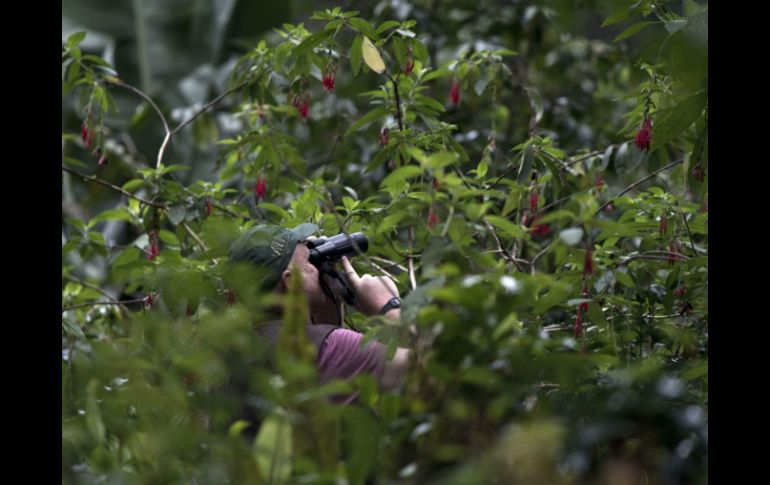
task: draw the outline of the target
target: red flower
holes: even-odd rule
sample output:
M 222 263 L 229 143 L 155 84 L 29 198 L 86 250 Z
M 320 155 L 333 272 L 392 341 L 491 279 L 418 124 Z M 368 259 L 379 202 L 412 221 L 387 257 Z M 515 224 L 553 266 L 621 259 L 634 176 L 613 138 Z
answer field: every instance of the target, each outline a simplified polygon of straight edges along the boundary
M 534 220 L 535 220 L 536 216 L 532 216 L 528 213 L 525 212 L 522 217 L 521 224 L 525 226 L 529 227 Z
M 592 257 L 592 249 L 589 245 L 585 253 L 584 264 L 584 274 L 587 275 L 593 274 L 594 271 Z
M 596 188 L 599 189 L 606 185 L 605 184 L 605 183 L 602 177 L 600 177 L 602 176 L 597 174 L 594 182 Z
M 100 157 L 97 163 L 100 168 L 108 163 L 108 160 L 106 156 L 104 155 Z
M 548 224 L 535 224 L 533 217 L 532 226 L 530 229 L 530 234 L 537 236 L 548 234 L 552 230 Z
M 439 184 L 438 179 L 434 177 L 433 182 L 432 182 L 434 190 L 438 190 L 439 188 Z
M 385 146 L 388 144 L 389 140 L 389 128 L 387 127 L 383 127 L 380 133 L 379 138 L 379 142 L 380 146 Z
M 148 293 L 144 300 L 144 301 L 146 308 L 151 309 L 154 305 L 155 302 L 153 293 L 151 292 L 149 293 Z
M 256 195 L 259 200 L 264 200 L 266 189 L 266 179 L 260 175 L 257 180 L 254 190 Z
M 683 259 L 681 255 L 683 248 L 680 242 L 676 241 L 669 244 L 669 250 L 668 261 L 671 266 L 675 262 Z
M 579 304 L 577 312 L 575 325 L 574 329 L 574 333 L 575 337 L 579 337 L 582 332 L 583 326 L 583 313 L 588 311 L 588 302 L 584 301 Z M 589 296 L 588 290 L 585 284 L 582 291 L 582 296 L 587 299 Z
M 295 96 L 292 100 L 292 105 L 297 108 L 299 112 L 303 119 L 307 118 L 311 99 L 309 93 L 306 92 L 301 95 Z
M 644 121 L 638 130 L 636 134 L 634 143 L 636 147 L 640 150 L 645 151 L 649 151 L 652 134 L 652 123 L 650 118 L 645 117 Z
M 693 178 L 694 178 L 700 182 L 703 182 L 705 175 L 705 173 L 700 163 L 693 168 L 692 173 Z
M 152 261 L 158 256 L 160 251 L 158 237 L 157 233 L 153 231 L 148 234 L 149 240 L 148 260 Z
M 452 102 L 455 106 L 459 105 L 460 99 L 460 94 L 459 85 L 457 81 L 458 80 L 454 80 L 451 87 L 450 94 L 450 98 Z
M 211 215 L 213 211 L 213 205 L 210 199 L 208 199 L 206 205 L 206 210 L 207 216 L 211 216 Z
M 537 209 L 539 197 L 537 190 L 533 190 L 530 196 L 529 204 L 530 208 L 530 209 L 533 213 L 537 211 Z
M 610 213 L 614 210 L 614 206 L 611 203 L 607 205 L 603 209 L 605 213 Z
M 81 128 L 81 137 L 86 146 L 86 147 L 90 148 L 92 144 L 92 132 L 88 129 L 87 122 L 88 121 L 84 121 Z
M 432 207 L 429 211 L 428 218 L 428 227 L 432 229 L 439 221 L 439 219 L 437 215 L 434 211 Z
M 678 298 L 681 298 L 685 293 L 688 288 L 687 284 L 680 286 L 673 290 L 673 295 Z
M 409 76 L 413 70 L 414 68 L 414 63 L 410 53 L 410 57 L 407 60 L 405 67 L 405 76 Z
M 664 215 L 661 218 L 660 222 L 659 231 L 660 235 L 662 236 L 666 233 L 668 229 L 668 224 L 667 217 L 668 216 Z
M 322 81 L 323 87 L 326 91 L 333 91 L 336 77 L 336 63 L 332 62 L 329 62 L 324 70 Z
M 305 120 L 308 116 L 308 112 L 310 104 L 310 98 L 308 94 L 304 99 L 302 103 L 298 108 L 301 116 Z
M 226 294 L 226 301 L 225 303 L 227 307 L 233 306 L 236 302 L 236 298 L 235 294 L 233 290 L 228 290 Z

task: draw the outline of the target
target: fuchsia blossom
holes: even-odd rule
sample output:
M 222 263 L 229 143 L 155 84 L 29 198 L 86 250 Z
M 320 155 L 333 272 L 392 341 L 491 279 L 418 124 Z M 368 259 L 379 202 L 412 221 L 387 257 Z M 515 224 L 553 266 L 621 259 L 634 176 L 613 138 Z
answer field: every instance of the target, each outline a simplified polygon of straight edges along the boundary
M 379 138 L 379 142 L 380 146 L 385 146 L 388 144 L 389 140 L 389 131 L 390 131 L 388 127 L 383 127 L 380 133 Z
M 584 262 L 584 274 L 587 275 L 593 274 L 594 270 L 593 266 L 592 253 L 592 249 L 589 245 L 585 253 Z
M 335 83 L 337 66 L 333 61 L 329 62 L 324 70 L 322 81 L 323 87 L 326 91 L 333 91 Z
M 433 208 L 430 208 L 428 216 L 428 226 L 429 228 L 433 228 L 439 221 L 439 219 Z
M 213 211 L 213 205 L 210 199 L 208 199 L 206 205 L 206 210 L 207 216 L 211 216 L 211 215 Z
M 588 311 L 589 302 L 585 301 L 579 304 L 576 316 L 576 320 L 574 329 L 574 333 L 575 337 L 579 337 L 582 332 L 583 326 L 583 313 Z M 589 298 L 588 288 L 584 283 L 582 294 L 583 298 Z
M 636 147 L 640 150 L 645 151 L 649 151 L 652 135 L 652 123 L 650 118 L 647 117 L 646 116 L 636 134 L 634 142 Z
M 450 99 L 455 106 L 459 105 L 460 99 L 460 89 L 457 80 L 454 80 L 451 87 L 450 92 Z
M 668 228 L 668 222 L 667 217 L 668 216 L 664 215 L 661 218 L 660 222 L 659 231 L 660 235 L 662 236 L 667 232 Z
M 265 196 L 266 188 L 266 180 L 263 176 L 259 176 L 255 186 L 254 191 L 256 195 L 259 200 L 264 200 Z
M 152 231 L 148 234 L 149 240 L 148 260 L 152 261 L 159 255 L 160 249 L 159 245 L 158 236 L 155 231 Z

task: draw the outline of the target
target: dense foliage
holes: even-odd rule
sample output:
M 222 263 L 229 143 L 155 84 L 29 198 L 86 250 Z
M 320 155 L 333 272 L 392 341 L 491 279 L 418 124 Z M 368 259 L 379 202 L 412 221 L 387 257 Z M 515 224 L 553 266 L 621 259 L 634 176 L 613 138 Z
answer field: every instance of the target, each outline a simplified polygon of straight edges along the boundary
M 546 6 L 521 2 L 384 0 L 371 6 L 335 7 L 315 12 L 297 1 L 294 23 L 281 23 L 282 7 L 227 1 L 187 11 L 173 1 L 132 3 L 135 35 L 117 20 L 131 2 L 112 5 L 114 16 L 90 12 L 86 0 L 64 9 L 62 55 L 62 470 L 64 482 L 237 483 L 391 483 L 691 483 L 707 481 L 708 427 L 708 4 L 651 2 L 555 2 Z M 369 253 L 354 260 L 360 272 L 393 275 L 405 300 L 400 323 L 351 313 L 346 324 L 391 347 L 410 347 L 418 358 L 401 391 L 379 394 L 371 377 L 318 386 L 312 347 L 303 334 L 301 289 L 290 291 L 276 372 L 267 365 L 265 348 L 251 328 L 275 298 L 258 293 L 252 280 L 227 268 L 228 245 L 248 226 L 266 221 L 289 227 L 314 221 L 325 235 L 361 231 L 370 237 Z M 356 390 L 358 404 L 338 407 L 327 396 Z M 244 19 L 263 10 L 276 25 L 249 26 Z M 244 407 L 258 417 L 258 429 L 242 419 Z M 99 29 L 115 29 L 114 41 Z

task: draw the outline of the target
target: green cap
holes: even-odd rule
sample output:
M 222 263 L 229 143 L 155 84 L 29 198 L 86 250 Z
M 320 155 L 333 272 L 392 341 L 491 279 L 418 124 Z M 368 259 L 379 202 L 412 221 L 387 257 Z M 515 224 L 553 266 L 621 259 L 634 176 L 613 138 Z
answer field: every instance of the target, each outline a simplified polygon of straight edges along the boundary
M 272 289 L 278 282 L 282 273 L 288 266 L 298 242 L 303 240 L 319 229 L 315 224 L 305 223 L 291 230 L 272 225 L 258 225 L 249 229 L 232 244 L 229 253 L 229 262 L 234 263 L 249 263 L 259 269 L 264 270 L 263 278 L 260 285 L 262 289 Z

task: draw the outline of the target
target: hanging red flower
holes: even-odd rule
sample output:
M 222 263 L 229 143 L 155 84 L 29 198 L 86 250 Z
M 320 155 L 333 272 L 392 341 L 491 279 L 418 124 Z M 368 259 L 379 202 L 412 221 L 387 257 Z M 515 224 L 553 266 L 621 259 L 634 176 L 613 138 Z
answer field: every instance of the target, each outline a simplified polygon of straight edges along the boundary
M 652 135 L 652 123 L 649 117 L 646 116 L 636 134 L 634 142 L 636 147 L 640 150 L 645 151 L 649 151 Z
M 256 197 L 260 200 L 264 200 L 266 191 L 266 180 L 263 176 L 259 176 L 256 182 L 254 190 Z
M 590 275 L 594 272 L 592 256 L 592 248 L 589 246 L 586 250 L 584 260 L 584 275 Z
M 460 89 L 457 80 L 454 80 L 451 87 L 450 92 L 450 99 L 455 106 L 459 105 L 460 99 Z

